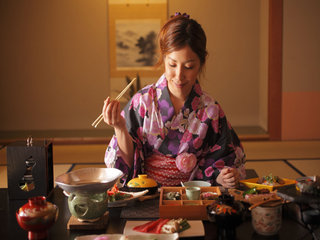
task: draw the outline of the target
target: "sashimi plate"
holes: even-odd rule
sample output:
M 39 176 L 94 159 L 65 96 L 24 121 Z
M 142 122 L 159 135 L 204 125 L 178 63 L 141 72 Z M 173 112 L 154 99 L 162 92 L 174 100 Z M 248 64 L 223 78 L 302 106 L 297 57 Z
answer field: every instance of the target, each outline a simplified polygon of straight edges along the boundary
M 202 221 L 198 220 L 188 220 L 188 222 L 190 226 L 190 228 L 185 230 L 180 233 L 179 232 L 179 237 L 197 237 L 204 236 L 204 227 Z M 147 235 L 151 240 L 150 235 L 154 235 L 154 234 L 138 232 L 133 230 L 134 227 L 147 223 L 149 221 L 127 221 L 124 230 L 124 235 L 128 236 L 129 235 L 138 235 L 143 236 Z M 159 240 L 158 236 L 161 235 L 169 235 L 167 234 L 156 234 L 156 239 Z
M 136 235 L 131 235 L 113 234 L 93 235 L 89 235 L 77 237 L 76 236 L 75 240 L 92 240 L 99 239 L 118 240 L 148 240 L 152 239 L 163 240 L 178 240 L 179 238 L 179 234 L 177 233 L 173 233 L 175 234 L 154 234 L 144 235 L 140 235 L 134 234 Z

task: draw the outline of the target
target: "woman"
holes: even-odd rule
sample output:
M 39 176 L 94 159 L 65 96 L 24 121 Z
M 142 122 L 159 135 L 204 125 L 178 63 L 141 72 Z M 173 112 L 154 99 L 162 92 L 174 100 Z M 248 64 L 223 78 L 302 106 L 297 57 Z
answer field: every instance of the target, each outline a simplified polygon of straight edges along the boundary
M 107 99 L 103 107 L 104 121 L 115 129 L 115 135 L 110 142 L 105 155 L 105 162 L 108 167 L 116 167 L 126 173 L 130 172 L 129 178 L 134 177 L 141 173 L 145 173 L 163 186 L 176 186 L 185 181 L 196 179 L 207 181 L 214 185 L 220 185 L 227 188 L 235 188 L 240 180 L 245 178 L 245 155 L 241 144 L 236 134 L 227 120 L 223 111 L 218 103 L 206 93 L 202 91 L 197 77 L 201 75 L 207 57 L 206 44 L 206 36 L 202 28 L 195 20 L 189 19 L 189 15 L 177 13 L 169 19 L 161 29 L 159 35 L 159 44 L 160 56 L 157 66 L 164 65 L 165 72 L 157 82 L 142 89 L 132 98 L 121 113 L 119 101 Z

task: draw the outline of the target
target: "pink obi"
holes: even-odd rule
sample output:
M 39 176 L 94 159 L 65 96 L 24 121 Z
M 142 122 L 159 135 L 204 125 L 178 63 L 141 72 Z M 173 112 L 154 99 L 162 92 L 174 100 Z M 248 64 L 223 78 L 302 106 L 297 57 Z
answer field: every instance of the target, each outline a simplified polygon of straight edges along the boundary
M 148 177 L 153 179 L 163 186 L 176 186 L 181 185 L 181 181 L 182 182 L 188 181 L 190 176 L 192 172 L 183 172 L 178 169 L 176 163 L 176 159 L 174 158 L 163 155 L 154 154 L 145 159 L 145 172 L 148 176 Z

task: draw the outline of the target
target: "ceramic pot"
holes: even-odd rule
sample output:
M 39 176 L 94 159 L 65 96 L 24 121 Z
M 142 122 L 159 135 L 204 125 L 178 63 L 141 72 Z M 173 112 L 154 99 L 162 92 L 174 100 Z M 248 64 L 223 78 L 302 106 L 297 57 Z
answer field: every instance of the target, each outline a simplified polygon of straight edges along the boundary
M 108 206 L 108 197 L 105 191 L 102 193 L 91 195 L 77 195 L 72 193 L 69 195 L 68 202 L 69 209 L 72 215 L 76 217 L 80 221 L 94 222 L 100 219 L 104 214 L 107 210 Z
M 16 216 L 18 223 L 24 230 L 28 231 L 28 239 L 45 239 L 48 235 L 48 230 L 54 223 L 57 219 L 59 210 L 57 206 L 51 203 L 47 202 L 45 196 L 39 196 L 33 197 L 28 199 L 28 203 L 19 208 L 16 212 Z
M 274 235 L 280 230 L 282 221 L 282 204 L 275 206 L 258 206 L 252 209 L 251 211 L 252 221 L 252 225 L 254 229 L 258 234 L 263 235 Z
M 241 225 L 245 218 L 246 213 L 246 209 L 243 204 L 238 201 L 234 201 L 234 196 L 230 195 L 220 195 L 218 199 L 211 204 L 207 206 L 207 213 L 208 219 L 218 227 L 219 231 L 219 239 L 236 239 L 236 228 Z

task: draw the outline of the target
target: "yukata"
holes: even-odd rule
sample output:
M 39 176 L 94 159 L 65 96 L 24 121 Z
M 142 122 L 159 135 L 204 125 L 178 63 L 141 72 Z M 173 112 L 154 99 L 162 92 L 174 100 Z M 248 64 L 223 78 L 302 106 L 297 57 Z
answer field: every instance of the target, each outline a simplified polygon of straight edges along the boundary
M 161 186 L 176 186 L 185 181 L 196 179 L 209 182 L 213 185 L 216 185 L 215 180 L 223 168 L 237 168 L 240 174 L 240 179 L 245 179 L 245 155 L 240 140 L 227 120 L 225 115 L 219 104 L 205 92 L 203 92 L 197 79 L 186 101 L 178 114 L 176 116 L 169 94 L 165 74 L 163 74 L 157 82 L 151 85 L 145 87 L 135 94 L 120 114 L 126 119 L 126 126 L 132 138 L 134 146 L 134 155 L 133 166 L 129 168 L 120 155 L 117 143 L 117 137 L 113 135 L 105 154 L 105 162 L 108 167 L 114 167 L 119 169 L 126 173 L 127 181 L 138 176 L 138 174 L 146 174 L 151 178 L 156 177 Z M 188 153 L 194 155 L 197 162 L 191 172 L 181 172 L 175 165 L 175 160 L 181 155 Z M 165 173 L 161 176 L 156 176 L 157 166 L 159 169 L 160 174 Z

